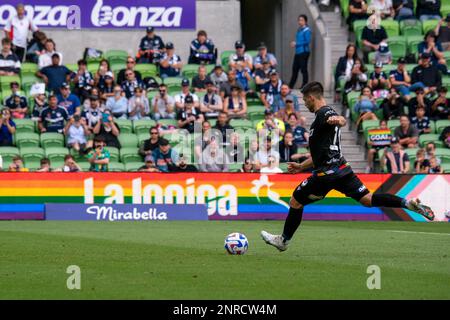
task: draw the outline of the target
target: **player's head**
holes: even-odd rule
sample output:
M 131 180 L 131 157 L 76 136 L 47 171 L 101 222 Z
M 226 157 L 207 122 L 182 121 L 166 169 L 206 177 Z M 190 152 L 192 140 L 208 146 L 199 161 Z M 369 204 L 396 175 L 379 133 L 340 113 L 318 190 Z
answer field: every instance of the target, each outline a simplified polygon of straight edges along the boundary
M 321 83 L 317 82 L 311 82 L 307 84 L 306 84 L 301 91 L 302 91 L 303 95 L 303 99 L 305 103 L 305 105 L 308 109 L 311 112 L 315 112 L 318 105 L 318 104 L 322 102 L 324 93 L 324 89 Z

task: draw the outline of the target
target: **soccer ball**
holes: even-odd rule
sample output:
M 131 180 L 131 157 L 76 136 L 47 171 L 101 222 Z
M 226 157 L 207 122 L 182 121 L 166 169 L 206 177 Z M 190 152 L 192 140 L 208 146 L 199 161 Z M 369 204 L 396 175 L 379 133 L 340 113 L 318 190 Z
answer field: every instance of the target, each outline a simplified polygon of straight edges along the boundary
M 248 241 L 247 237 L 243 234 L 239 233 L 230 233 L 225 239 L 225 244 L 224 246 L 228 253 L 234 255 L 242 255 L 246 253 L 248 249 Z

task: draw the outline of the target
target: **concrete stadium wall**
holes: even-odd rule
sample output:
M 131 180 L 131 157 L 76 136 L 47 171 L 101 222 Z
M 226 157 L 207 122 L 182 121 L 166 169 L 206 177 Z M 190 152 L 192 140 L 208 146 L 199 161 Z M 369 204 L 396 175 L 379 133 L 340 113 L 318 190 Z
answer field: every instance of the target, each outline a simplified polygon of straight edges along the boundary
M 161 36 L 165 42 L 169 41 L 174 42 L 176 53 L 180 55 L 183 61 L 187 62 L 190 42 L 196 37 L 196 31 L 202 29 L 206 30 L 209 36 L 214 42 L 218 48 L 220 56 L 220 51 L 234 48 L 234 42 L 241 38 L 240 2 L 235 0 L 226 1 L 210 0 L 197 0 L 197 30 L 168 31 L 156 30 L 157 34 Z M 145 30 L 102 30 L 102 31 L 91 29 L 76 30 L 58 29 L 41 29 L 50 37 L 54 39 L 57 45 L 57 49 L 63 53 L 64 57 L 64 63 L 75 63 L 82 55 L 86 47 L 90 47 L 102 50 L 115 49 L 124 49 L 134 56 L 137 52 L 140 40 L 145 34 Z

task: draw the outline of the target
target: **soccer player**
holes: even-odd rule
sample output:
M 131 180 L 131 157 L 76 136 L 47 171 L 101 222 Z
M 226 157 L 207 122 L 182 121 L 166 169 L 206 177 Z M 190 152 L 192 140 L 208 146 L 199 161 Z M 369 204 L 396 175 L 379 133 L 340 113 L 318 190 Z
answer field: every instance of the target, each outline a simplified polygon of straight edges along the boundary
M 262 230 L 261 235 L 264 241 L 281 251 L 285 251 L 288 247 L 289 242 L 302 221 L 303 207 L 316 201 L 323 199 L 330 190 L 335 189 L 354 199 L 367 207 L 385 207 L 406 208 L 422 215 L 429 220 L 434 220 L 434 214 L 430 207 L 421 204 L 419 199 L 413 200 L 407 200 L 391 194 L 372 194 L 354 173 L 342 154 L 340 139 L 340 128 L 346 125 L 346 119 L 338 114 L 329 106 L 324 98 L 324 88 L 319 82 L 310 82 L 302 90 L 304 102 L 309 111 L 317 114 L 311 126 L 309 142 L 311 158 L 301 163 L 288 162 L 288 171 L 292 173 L 299 173 L 311 167 L 313 168 L 313 174 L 302 182 L 295 190 L 291 198 L 289 211 L 282 235 L 274 235 Z

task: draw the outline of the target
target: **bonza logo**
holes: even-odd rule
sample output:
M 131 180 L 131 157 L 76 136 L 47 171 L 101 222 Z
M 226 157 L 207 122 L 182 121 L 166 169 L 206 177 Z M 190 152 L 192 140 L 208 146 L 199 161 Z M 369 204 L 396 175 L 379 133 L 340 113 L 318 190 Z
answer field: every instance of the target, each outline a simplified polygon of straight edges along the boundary
M 179 184 L 169 184 L 164 189 L 158 184 L 150 184 L 142 186 L 142 178 L 137 178 L 132 180 L 131 196 L 133 204 L 207 204 L 208 215 L 213 215 L 217 213 L 222 216 L 237 215 L 237 190 L 234 185 L 224 184 L 216 189 L 213 185 L 207 184 L 196 186 L 194 178 L 187 179 L 185 187 Z M 104 204 L 123 204 L 125 200 L 125 190 L 129 188 L 118 184 L 108 184 L 103 188 Z M 91 204 L 96 203 L 94 196 L 94 190 L 96 190 L 96 195 L 101 196 L 96 189 L 94 183 L 94 178 L 84 179 L 84 204 Z
M 80 27 L 81 10 L 79 6 L 74 5 L 66 6 L 60 5 L 56 6 L 44 5 L 26 5 L 25 8 L 27 17 L 31 17 L 35 25 L 42 27 L 48 26 L 55 27 L 73 26 L 72 30 Z M 12 5 L 0 5 L 0 25 L 5 25 L 10 18 L 16 15 L 16 8 Z

